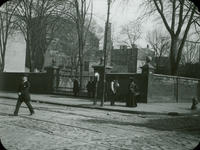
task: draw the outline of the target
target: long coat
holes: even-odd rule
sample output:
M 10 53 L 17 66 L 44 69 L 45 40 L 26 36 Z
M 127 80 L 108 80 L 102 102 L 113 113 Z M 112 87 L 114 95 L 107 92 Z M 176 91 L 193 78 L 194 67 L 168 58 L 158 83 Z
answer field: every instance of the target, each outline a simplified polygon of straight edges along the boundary
M 19 95 L 20 100 L 25 101 L 30 101 L 30 92 L 29 91 L 30 87 L 30 83 L 28 81 L 24 81 L 26 82 L 22 82 L 19 86 L 18 91 L 19 93 L 20 91 L 21 95 Z
M 79 90 L 79 85 L 78 80 L 75 79 L 73 83 L 73 92 L 78 92 Z

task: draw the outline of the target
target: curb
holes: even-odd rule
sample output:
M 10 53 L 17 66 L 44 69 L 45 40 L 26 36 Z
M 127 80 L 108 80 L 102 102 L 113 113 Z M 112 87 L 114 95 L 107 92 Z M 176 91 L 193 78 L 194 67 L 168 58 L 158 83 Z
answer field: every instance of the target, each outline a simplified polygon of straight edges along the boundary
M 108 108 L 103 107 L 99 106 L 91 105 L 92 106 L 83 105 L 79 105 L 67 104 L 52 102 L 45 101 L 32 99 L 31 102 L 49 104 L 54 105 L 65 106 L 78 108 L 93 109 L 109 111 L 116 112 L 132 114 L 136 114 L 149 115 L 161 115 L 176 116 L 191 115 L 198 114 L 196 113 L 192 113 L 190 114 L 186 113 L 170 112 L 165 112 L 167 113 L 161 112 L 150 112 L 142 111 L 128 110 L 124 110 Z M 0 96 L 0 98 L 4 98 L 8 99 L 17 100 L 17 98 L 5 96 Z

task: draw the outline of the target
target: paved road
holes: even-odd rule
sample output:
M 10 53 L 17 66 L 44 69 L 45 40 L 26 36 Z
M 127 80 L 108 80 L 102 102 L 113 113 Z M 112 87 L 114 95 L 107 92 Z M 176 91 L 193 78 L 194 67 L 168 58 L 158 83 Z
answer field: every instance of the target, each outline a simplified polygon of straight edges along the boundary
M 194 148 L 200 140 L 200 118 L 198 115 L 188 116 L 179 116 L 174 117 L 158 115 L 138 115 L 89 109 L 67 107 L 50 105 L 37 103 L 33 103 L 33 105 L 36 109 L 36 115 L 30 116 L 27 108 L 23 107 L 20 110 L 18 117 L 8 116 L 10 114 L 14 111 L 16 101 L 12 101 L 4 99 L 0 99 L 0 137 L 5 147 L 9 150 L 67 150 L 67 149 L 72 150 L 112 150 L 157 150 L 189 150 Z

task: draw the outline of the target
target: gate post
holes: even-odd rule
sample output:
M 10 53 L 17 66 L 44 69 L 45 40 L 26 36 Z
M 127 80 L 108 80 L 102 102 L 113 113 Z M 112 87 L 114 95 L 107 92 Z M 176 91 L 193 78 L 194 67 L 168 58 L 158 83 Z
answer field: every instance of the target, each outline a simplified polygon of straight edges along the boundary
M 97 87 L 97 94 L 96 92 L 97 96 L 97 99 L 102 99 L 103 97 L 102 98 L 103 94 L 103 82 L 104 68 L 102 65 L 95 65 L 94 67 L 93 65 L 94 71 L 94 73 L 98 73 L 99 75 L 99 79 Z M 112 67 L 108 66 L 106 66 L 106 73 L 109 73 L 111 71 Z
M 53 93 L 57 90 L 59 83 L 59 68 L 57 67 L 46 67 L 45 69 L 47 72 L 47 74 L 49 77 L 48 91 L 49 93 Z

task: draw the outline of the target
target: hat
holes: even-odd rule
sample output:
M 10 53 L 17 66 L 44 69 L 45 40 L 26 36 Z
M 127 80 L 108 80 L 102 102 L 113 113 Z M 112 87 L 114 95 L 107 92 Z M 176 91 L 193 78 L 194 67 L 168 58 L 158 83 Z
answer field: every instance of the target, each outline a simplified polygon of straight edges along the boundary
M 28 79 L 28 74 L 24 74 L 26 73 L 22 74 L 23 75 L 20 77 L 24 78 L 22 77 L 27 77 Z

